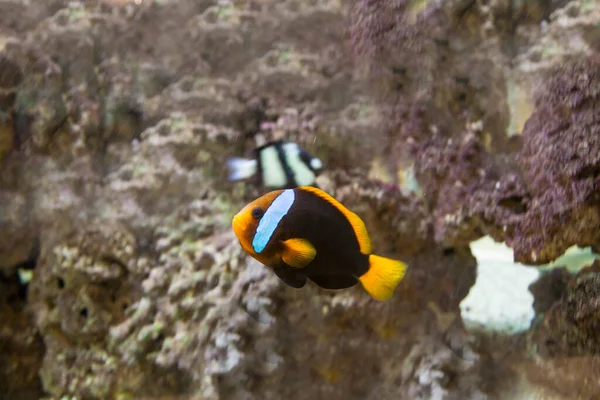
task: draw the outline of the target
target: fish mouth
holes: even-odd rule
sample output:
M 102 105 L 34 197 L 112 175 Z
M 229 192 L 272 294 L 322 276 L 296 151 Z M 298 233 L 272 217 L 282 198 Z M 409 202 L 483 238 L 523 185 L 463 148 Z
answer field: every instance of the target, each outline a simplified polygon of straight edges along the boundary
M 239 242 L 242 247 L 247 253 L 252 254 L 252 250 L 249 247 L 248 242 L 246 238 L 247 227 L 244 223 L 243 217 L 238 214 L 233 218 L 232 223 L 232 227 L 235 234 Z
M 233 218 L 232 223 L 232 227 L 234 232 L 238 238 L 240 238 L 243 231 L 243 225 L 238 213 Z

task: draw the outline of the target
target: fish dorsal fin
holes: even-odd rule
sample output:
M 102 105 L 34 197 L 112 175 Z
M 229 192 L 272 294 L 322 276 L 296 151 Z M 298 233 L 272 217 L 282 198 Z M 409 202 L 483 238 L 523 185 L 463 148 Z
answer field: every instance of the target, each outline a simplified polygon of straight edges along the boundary
M 277 139 L 279 140 L 275 140 L 264 143 L 259 146 L 258 145 L 255 149 L 255 152 L 259 152 L 268 147 L 275 147 L 280 146 L 286 143 L 287 142 L 281 139 Z
M 313 194 L 328 202 L 344 215 L 352 227 L 359 244 L 360 252 L 367 255 L 372 253 L 372 245 L 365 225 L 359 216 L 348 209 L 330 195 L 323 191 L 315 187 L 309 186 L 304 186 L 297 188 L 299 189 Z
M 298 268 L 302 268 L 309 264 L 313 260 L 316 255 L 316 250 L 312 244 L 307 239 L 292 238 L 283 242 L 282 260 L 291 267 Z

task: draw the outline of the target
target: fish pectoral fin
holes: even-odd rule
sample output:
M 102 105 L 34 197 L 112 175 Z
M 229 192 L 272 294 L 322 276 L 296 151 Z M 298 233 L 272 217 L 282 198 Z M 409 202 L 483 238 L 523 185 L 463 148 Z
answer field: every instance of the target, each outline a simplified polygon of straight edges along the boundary
M 319 286 L 325 289 L 344 289 L 349 288 L 355 286 L 358 282 L 357 278 L 350 275 L 312 275 L 308 278 Z
M 369 268 L 367 272 L 358 278 L 365 289 L 374 299 L 382 301 L 389 299 L 393 294 L 394 290 L 405 274 L 407 266 L 403 262 L 371 254 L 369 257 Z
M 302 272 L 290 269 L 286 267 L 277 267 L 273 269 L 276 275 L 286 284 L 294 288 L 301 288 L 305 285 L 306 281 L 306 277 Z
M 313 260 L 316 255 L 316 250 L 309 240 L 304 239 L 292 238 L 283 242 L 283 250 L 281 256 L 284 262 L 291 267 L 296 268 L 302 268 L 309 264 Z

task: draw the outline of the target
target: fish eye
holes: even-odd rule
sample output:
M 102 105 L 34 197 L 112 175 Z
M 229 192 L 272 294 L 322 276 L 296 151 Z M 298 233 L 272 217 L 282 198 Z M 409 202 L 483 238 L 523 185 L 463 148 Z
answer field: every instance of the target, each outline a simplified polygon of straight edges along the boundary
M 256 219 L 260 219 L 263 215 L 264 214 L 263 210 L 259 207 L 257 207 L 252 210 L 252 217 Z

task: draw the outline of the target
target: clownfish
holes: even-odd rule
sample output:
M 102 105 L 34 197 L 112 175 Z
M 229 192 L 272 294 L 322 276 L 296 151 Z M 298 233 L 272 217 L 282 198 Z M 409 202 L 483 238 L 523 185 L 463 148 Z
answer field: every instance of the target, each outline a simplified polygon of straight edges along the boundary
M 351 287 L 360 282 L 366 291 L 376 300 L 386 300 L 391 297 L 396 287 L 404 276 L 407 266 L 403 262 L 372 254 L 371 242 L 365 225 L 359 216 L 349 210 L 326 192 L 311 186 L 303 186 L 298 188 L 272 191 L 248 204 L 233 218 L 232 227 L 244 251 L 265 265 L 273 269 L 274 273 L 286 284 L 295 288 L 301 288 L 305 285 L 307 278 L 324 289 L 343 289 Z
M 294 142 L 278 140 L 264 144 L 254 150 L 254 158 L 250 159 L 235 157 L 227 159 L 227 165 L 230 172 L 228 179 L 232 181 L 246 179 L 256 175 L 259 185 L 270 188 L 291 188 L 308 185 L 313 185 L 316 177 L 321 171 L 323 167 L 322 161 L 309 153 Z

